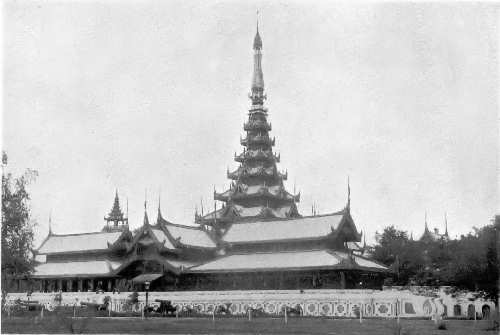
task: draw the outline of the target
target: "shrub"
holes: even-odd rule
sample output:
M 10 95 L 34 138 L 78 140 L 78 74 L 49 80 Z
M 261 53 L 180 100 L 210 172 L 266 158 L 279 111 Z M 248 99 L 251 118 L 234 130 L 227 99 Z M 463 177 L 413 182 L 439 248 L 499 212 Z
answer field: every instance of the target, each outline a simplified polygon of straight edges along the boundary
M 446 323 L 441 321 L 441 322 L 438 323 L 437 329 L 440 330 L 447 330 L 447 328 Z

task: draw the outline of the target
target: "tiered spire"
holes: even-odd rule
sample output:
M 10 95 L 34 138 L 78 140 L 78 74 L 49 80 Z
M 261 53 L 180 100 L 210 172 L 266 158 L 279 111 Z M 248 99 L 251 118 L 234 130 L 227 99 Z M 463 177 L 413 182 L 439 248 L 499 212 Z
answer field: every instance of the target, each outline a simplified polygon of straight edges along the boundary
M 106 225 L 105 229 L 109 230 L 110 229 L 120 229 L 119 225 L 124 226 L 128 226 L 128 218 L 124 216 L 124 215 L 120 207 L 118 192 L 116 189 L 115 194 L 115 196 L 113 206 L 109 214 L 103 219 L 106 221 Z M 113 224 L 113 228 L 109 228 L 109 224 L 111 221 Z
M 277 164 L 280 160 L 280 156 L 273 153 L 272 148 L 275 144 L 275 139 L 270 137 L 271 125 L 267 120 L 267 110 L 264 106 L 264 101 L 267 97 L 264 93 L 264 83 L 262 67 L 262 40 L 257 26 L 257 31 L 253 42 L 254 58 L 254 65 L 250 97 L 251 103 L 248 120 L 244 124 L 243 128 L 247 135 L 240 140 L 243 150 L 241 154 L 235 155 L 234 160 L 240 164 L 236 170 L 227 172 L 227 178 L 231 180 L 229 189 L 219 194 L 214 189 L 214 199 L 226 203 L 220 209 L 198 218 L 199 223 L 213 224 L 216 219 L 218 223 L 233 222 L 246 217 L 258 217 L 263 218 L 268 217 L 283 218 L 300 216 L 295 205 L 300 199 L 300 194 L 292 194 L 286 191 L 283 182 L 287 179 L 288 173 L 278 171 Z

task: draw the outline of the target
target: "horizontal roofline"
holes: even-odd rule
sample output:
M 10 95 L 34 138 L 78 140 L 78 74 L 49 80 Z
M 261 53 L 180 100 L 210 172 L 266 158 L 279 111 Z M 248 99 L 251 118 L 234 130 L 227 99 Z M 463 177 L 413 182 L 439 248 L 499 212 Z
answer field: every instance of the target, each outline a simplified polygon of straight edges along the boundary
M 202 227 L 197 226 L 188 226 L 188 225 L 172 223 L 167 221 L 164 221 L 164 224 L 167 226 L 172 226 L 182 228 L 192 229 L 196 230 L 205 231 L 200 228 Z
M 340 271 L 345 270 L 362 271 L 360 270 L 375 272 L 388 272 L 388 269 L 382 269 L 374 267 L 370 267 L 362 266 L 358 264 L 348 266 L 341 264 L 336 265 L 326 266 L 316 266 L 294 267 L 281 267 L 283 268 L 275 267 L 251 268 L 229 269 L 200 270 L 195 269 L 194 267 L 190 268 L 185 272 L 190 273 L 235 273 L 258 272 L 287 271 L 300 271 L 316 269 L 323 270 L 338 270 Z
M 326 239 L 332 234 L 330 232 L 330 234 L 312 237 L 302 238 L 303 237 L 291 238 L 280 238 L 278 237 L 273 239 L 261 240 L 248 240 L 233 242 L 224 240 L 224 234 L 222 237 L 222 241 L 229 244 L 233 245 L 250 244 L 254 244 L 267 243 L 280 241 L 278 242 L 284 242 L 309 241 L 316 241 Z
M 101 253 L 104 251 L 109 251 L 109 249 L 107 246 L 106 248 L 98 249 L 92 249 L 86 250 L 88 249 L 83 250 L 65 251 L 45 252 L 42 253 L 37 251 L 37 255 L 44 255 L 63 254 L 70 254 L 75 255 L 73 254 L 90 253 Z
M 108 234 L 123 233 L 123 231 L 107 232 L 102 231 L 99 231 L 95 232 L 91 232 L 79 233 L 61 234 L 55 234 L 53 233 L 48 236 L 59 237 L 72 236 L 87 235 L 104 234 Z

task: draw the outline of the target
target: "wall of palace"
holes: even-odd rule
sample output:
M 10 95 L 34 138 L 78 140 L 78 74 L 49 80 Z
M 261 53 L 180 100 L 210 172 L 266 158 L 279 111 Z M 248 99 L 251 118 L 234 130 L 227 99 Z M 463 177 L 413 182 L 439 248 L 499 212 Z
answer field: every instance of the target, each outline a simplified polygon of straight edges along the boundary
M 303 291 L 291 290 L 260 291 L 256 290 L 249 291 L 198 291 L 176 292 L 149 292 L 149 306 L 160 305 L 155 300 L 169 300 L 179 310 L 194 310 L 202 314 L 211 315 L 216 307 L 222 305 L 226 306 L 233 315 L 246 315 L 249 308 L 260 309 L 270 315 L 278 315 L 285 305 L 294 309 L 299 305 L 303 316 L 343 318 L 359 318 L 361 311 L 362 317 L 393 318 L 397 317 L 410 318 L 432 317 L 438 314 L 446 317 L 469 318 L 474 318 L 474 312 L 478 318 L 486 317 L 495 311 L 494 303 L 478 297 L 471 299 L 471 294 L 453 296 L 442 291 L 436 296 L 420 295 L 409 290 L 307 290 Z M 74 306 L 86 302 L 98 304 L 102 304 L 106 296 L 111 297 L 110 310 L 117 312 L 131 311 L 131 309 L 140 310 L 145 304 L 145 292 L 139 292 L 139 303 L 135 306 L 130 305 L 129 300 L 131 292 L 112 293 L 108 292 L 99 293 L 87 292 L 69 292 L 60 294 L 60 299 L 57 293 L 34 293 L 29 297 L 24 293 L 9 293 L 6 298 L 7 304 L 13 304 L 17 299 L 37 301 L 50 310 L 57 306 Z

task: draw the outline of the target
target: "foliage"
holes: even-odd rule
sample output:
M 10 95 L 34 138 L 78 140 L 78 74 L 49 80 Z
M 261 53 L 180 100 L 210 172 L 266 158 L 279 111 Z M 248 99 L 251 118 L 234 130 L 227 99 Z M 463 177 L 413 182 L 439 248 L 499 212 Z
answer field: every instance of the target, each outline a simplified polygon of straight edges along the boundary
M 462 235 L 459 239 L 451 240 L 445 237 L 439 237 L 432 241 L 415 241 L 408 238 L 407 232 L 398 230 L 393 226 L 386 227 L 382 233 L 377 233 L 376 238 L 377 243 L 372 251 L 374 259 L 391 266 L 394 272 L 393 284 L 398 285 L 423 285 L 438 286 L 449 285 L 468 290 L 483 291 L 487 297 L 497 301 L 498 291 L 499 265 L 497 250 L 497 245 L 500 229 L 500 216 L 497 216 L 494 222 L 479 229 L 475 228 L 468 235 Z
M 2 234 L 1 238 L 2 248 L 2 280 L 6 279 L 6 277 L 24 275 L 30 273 L 33 267 L 31 253 L 33 245 L 33 239 L 34 235 L 33 230 L 35 223 L 32 221 L 29 203 L 30 197 L 27 187 L 37 177 L 37 172 L 29 169 L 21 176 L 17 178 L 13 177 L 11 173 L 6 173 L 7 161 L 7 155 L 3 151 L 2 156 Z

